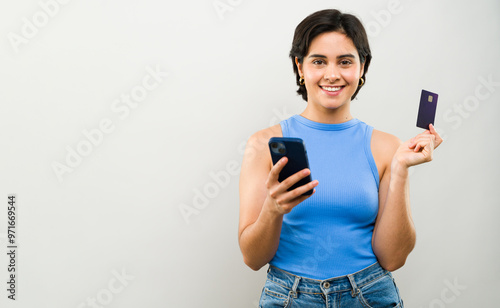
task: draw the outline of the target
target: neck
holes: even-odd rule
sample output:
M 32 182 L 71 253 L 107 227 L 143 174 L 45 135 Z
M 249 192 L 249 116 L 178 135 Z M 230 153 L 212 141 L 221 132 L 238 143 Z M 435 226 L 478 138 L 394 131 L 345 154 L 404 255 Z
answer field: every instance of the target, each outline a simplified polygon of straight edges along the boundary
M 300 115 L 312 121 L 329 124 L 337 124 L 347 122 L 353 118 L 350 112 L 350 104 L 347 104 L 338 108 L 332 109 L 325 108 L 321 106 L 320 108 L 314 108 L 313 104 L 309 103 L 306 108 Z

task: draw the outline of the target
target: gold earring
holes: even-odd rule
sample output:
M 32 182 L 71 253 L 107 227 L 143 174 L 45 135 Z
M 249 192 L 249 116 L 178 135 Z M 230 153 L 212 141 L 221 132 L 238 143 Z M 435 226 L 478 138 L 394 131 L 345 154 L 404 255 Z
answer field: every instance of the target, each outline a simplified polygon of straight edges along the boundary
M 360 87 L 364 85 L 364 80 L 361 76 L 360 81 L 361 79 L 361 84 L 357 86 Z
M 304 78 L 302 77 L 300 77 L 299 82 L 300 85 L 304 85 L 305 83 Z

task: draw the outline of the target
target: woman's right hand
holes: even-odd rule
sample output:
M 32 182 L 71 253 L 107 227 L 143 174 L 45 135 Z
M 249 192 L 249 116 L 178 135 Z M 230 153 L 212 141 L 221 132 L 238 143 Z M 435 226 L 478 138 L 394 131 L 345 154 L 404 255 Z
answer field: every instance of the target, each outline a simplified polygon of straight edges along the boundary
M 315 188 L 312 195 L 301 195 L 304 193 L 312 189 L 318 185 L 318 181 L 314 180 L 308 183 L 289 191 L 286 190 L 292 186 L 300 180 L 310 174 L 310 170 L 306 168 L 288 177 L 280 183 L 278 180 L 280 173 L 288 161 L 288 157 L 283 157 L 273 166 L 266 181 L 267 195 L 266 203 L 270 204 L 272 210 L 282 215 L 288 213 L 297 205 L 314 194 Z

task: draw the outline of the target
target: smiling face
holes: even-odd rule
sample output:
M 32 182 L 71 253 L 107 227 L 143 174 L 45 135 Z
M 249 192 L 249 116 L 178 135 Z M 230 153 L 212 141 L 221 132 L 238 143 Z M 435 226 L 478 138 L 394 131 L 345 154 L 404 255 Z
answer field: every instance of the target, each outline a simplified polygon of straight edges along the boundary
M 307 92 L 308 101 L 308 105 L 307 109 L 313 109 L 317 112 L 324 113 L 330 113 L 334 110 L 338 110 L 342 109 L 350 115 L 349 106 L 352 96 L 357 89 L 363 72 L 364 66 L 361 62 L 356 48 L 351 39 L 344 34 L 337 32 L 326 32 L 319 35 L 312 40 L 307 54 L 303 59 L 302 63 L 298 63 L 297 57 L 295 60 L 299 73 L 304 79 Z

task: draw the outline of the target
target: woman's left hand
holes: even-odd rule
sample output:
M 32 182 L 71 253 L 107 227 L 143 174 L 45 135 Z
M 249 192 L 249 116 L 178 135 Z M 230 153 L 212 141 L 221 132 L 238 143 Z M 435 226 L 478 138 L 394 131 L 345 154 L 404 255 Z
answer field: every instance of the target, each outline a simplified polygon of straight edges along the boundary
M 434 128 L 433 124 L 429 124 L 429 129 L 422 133 L 407 141 L 400 145 L 395 154 L 393 159 L 404 165 L 408 167 L 431 161 L 433 156 L 434 149 L 438 147 L 443 141 L 443 140 L 439 135 Z

